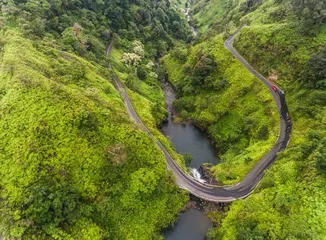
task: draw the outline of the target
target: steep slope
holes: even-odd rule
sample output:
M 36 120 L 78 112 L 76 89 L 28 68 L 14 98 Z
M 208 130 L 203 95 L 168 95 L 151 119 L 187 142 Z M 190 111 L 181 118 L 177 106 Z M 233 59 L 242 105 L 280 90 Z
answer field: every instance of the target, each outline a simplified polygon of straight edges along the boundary
M 288 150 L 282 154 L 264 179 L 257 193 L 243 201 L 235 203 L 214 238 L 218 236 L 222 239 L 260 238 L 283 239 L 291 238 L 302 239 L 324 239 L 326 222 L 326 215 L 324 210 L 326 206 L 325 170 L 326 154 L 325 156 L 326 142 L 325 122 L 326 116 L 326 94 L 324 84 L 325 80 L 325 51 L 326 35 L 324 30 L 315 36 L 302 36 L 288 24 L 275 24 L 271 25 L 255 25 L 245 28 L 237 40 L 235 46 L 251 63 L 267 76 L 276 79 L 286 92 L 288 105 L 292 116 L 293 126 L 293 132 Z
M 50 0 L 34 1 L 9 0 L 1 1 L 0 18 L 0 169 L 0 236 L 23 239 L 160 239 L 160 230 L 176 219 L 176 215 L 188 198 L 175 186 L 173 177 L 168 173 L 163 155 L 148 135 L 140 130 L 129 118 L 122 100 L 111 82 L 112 78 L 105 54 L 106 47 L 113 41 L 120 46 L 118 63 L 123 67 L 123 74 L 130 74 L 129 83 L 134 82 L 138 85 L 130 90 L 135 96 L 142 93 L 141 100 L 146 106 L 144 111 L 154 129 L 165 117 L 163 95 L 157 80 L 156 69 L 152 65 L 147 69 L 146 64 L 161 56 L 178 41 L 186 40 L 189 31 L 185 21 L 167 1 L 91 1 L 85 0 L 63 1 Z M 137 66 L 123 66 L 121 55 L 130 51 L 137 42 L 136 52 L 141 55 Z M 149 92 L 153 92 L 151 96 L 144 96 Z M 167 145 L 171 144 L 161 136 Z M 172 154 L 178 155 L 170 148 Z
M 132 123 L 117 92 L 110 82 L 111 77 L 108 70 L 98 65 L 94 65 L 70 53 L 59 51 L 40 42 L 32 42 L 14 30 L 1 31 L 1 46 L 0 59 L 1 63 L 0 96 L 0 147 L 0 220 L 0 231 L 5 237 L 29 239 L 33 236 L 42 239 L 124 239 L 128 238 L 143 239 L 158 238 L 160 229 L 168 225 L 183 205 L 186 198 L 179 192 L 166 169 L 166 165 L 163 155 L 150 138 Z
M 182 49 L 174 50 L 162 60 L 169 74 L 169 79 L 179 90 L 181 97 L 175 102 L 175 106 L 180 113 L 180 117 L 184 119 L 193 119 L 198 126 L 207 130 L 220 152 L 221 163 L 212 169 L 213 172 L 221 183 L 230 184 L 240 182 L 257 162 L 268 152 L 275 142 L 279 131 L 277 109 L 267 88 L 238 62 L 234 60 L 233 56 L 224 46 L 223 36 L 219 35 L 209 41 L 198 44 L 188 50 Z M 211 71 L 206 70 L 211 66 Z
M 275 1 L 271 0 L 261 1 L 230 1 L 234 7 L 227 10 L 223 1 L 213 1 L 197 1 L 197 6 L 202 5 L 195 12 L 199 29 L 204 33 L 210 27 L 210 32 L 203 37 L 201 45 L 210 46 L 216 34 L 221 33 L 227 35 L 234 30 L 236 25 L 243 23 L 249 24 L 241 32 L 235 42 L 234 46 L 256 69 L 285 90 L 287 100 L 293 123 L 293 132 L 288 150 L 279 155 L 277 160 L 273 166 L 267 173 L 257 190 L 248 198 L 232 204 L 224 219 L 218 222 L 220 227 L 213 230 L 208 236 L 213 239 L 324 239 L 325 235 L 326 217 L 325 213 L 326 201 L 325 176 L 326 148 L 325 141 L 326 137 L 325 126 L 326 110 L 325 73 L 325 1 Z M 244 103 L 243 108 L 248 104 Z
M 183 157 L 175 152 L 175 148 L 169 140 L 158 130 L 158 126 L 160 126 L 167 116 L 167 112 L 165 106 L 164 94 L 161 88 L 161 82 L 157 80 L 158 76 L 160 79 L 163 76 L 159 76 L 153 71 L 156 67 L 152 61 L 147 59 L 143 60 L 144 64 L 141 65 L 146 73 L 145 79 L 141 80 L 135 74 L 135 69 L 122 63 L 121 59 L 123 58 L 123 48 L 117 48 L 115 43 L 110 52 L 109 59 L 114 72 L 123 83 L 132 102 L 133 107 L 142 121 L 145 125 L 165 147 L 181 167 L 185 168 L 185 165 Z M 159 70 L 155 70 L 160 74 Z
M 105 60 L 103 53 L 105 47 L 101 43 L 107 43 L 113 39 L 122 39 L 124 43 L 137 39 L 147 43 L 147 53 L 150 57 L 161 56 L 172 46 L 175 40 L 182 40 L 186 39 L 189 31 L 187 27 L 186 22 L 177 12 L 174 8 L 170 7 L 169 1 L 161 0 L 153 1 L 149 0 L 141 1 L 133 1 L 129 0 L 117 1 L 110 1 L 106 0 L 102 1 L 77 0 L 71 1 L 44 0 L 40 1 L 30 0 L 25 1 L 21 0 L 1 1 L 0 22 L 0 28 L 4 25 L 17 26 L 27 35 L 32 38 L 54 38 L 61 41 L 64 49 L 76 51 L 76 53 L 93 61 Z

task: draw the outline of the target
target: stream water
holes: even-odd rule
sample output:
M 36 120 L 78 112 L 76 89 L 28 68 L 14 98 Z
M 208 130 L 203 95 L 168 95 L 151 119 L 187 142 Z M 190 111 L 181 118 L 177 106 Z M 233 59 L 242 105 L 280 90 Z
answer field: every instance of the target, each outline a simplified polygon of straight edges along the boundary
M 192 33 L 194 36 L 195 38 L 198 34 L 198 33 L 194 26 L 193 27 L 190 23 L 191 15 L 190 17 L 190 12 L 191 8 L 187 8 L 186 11 L 187 20 L 191 31 L 192 31 Z
M 173 122 L 174 110 L 172 106 L 173 102 L 176 98 L 176 94 L 171 84 L 165 81 L 161 84 L 165 94 L 165 99 L 168 110 L 168 121 L 162 126 L 161 130 L 164 135 L 170 138 L 170 139 L 176 148 L 177 152 L 182 154 L 186 152 L 191 154 L 193 158 L 192 162 L 187 166 L 191 168 L 191 172 L 197 180 L 201 182 L 204 182 L 200 174 L 197 170 L 203 163 L 211 163 L 215 165 L 218 163 L 217 152 L 210 142 L 206 135 L 191 123 L 185 124 L 177 123 Z M 190 209 L 180 215 L 179 219 L 175 226 L 173 226 L 164 234 L 165 240 L 204 240 L 206 233 L 211 226 L 212 228 L 212 223 L 202 211 L 197 209 Z
M 176 98 L 176 93 L 171 84 L 166 81 L 164 81 L 162 85 L 168 110 L 168 119 L 166 123 L 161 127 L 161 132 L 170 139 L 176 148 L 177 152 L 181 154 L 188 153 L 194 158 L 188 166 L 193 169 L 197 169 L 204 163 L 210 163 L 214 165 L 218 164 L 217 150 L 211 143 L 204 132 L 203 132 L 191 123 L 175 123 L 173 120 L 174 111 L 172 106 L 173 102 Z
M 171 229 L 166 232 L 165 236 L 165 240 L 204 240 L 208 229 L 209 228 L 213 226 L 212 223 L 209 218 L 204 215 L 201 210 L 195 209 L 191 209 L 181 214 L 178 221 L 175 226 L 171 227 Z
M 210 163 L 214 165 L 218 163 L 217 151 L 211 143 L 204 132 L 203 132 L 191 123 L 184 124 L 177 123 L 172 120 L 175 114 L 173 107 L 173 102 L 176 98 L 176 92 L 168 81 L 164 80 L 162 84 L 162 87 L 165 94 L 165 99 L 168 112 L 168 118 L 166 123 L 161 128 L 162 133 L 170 139 L 176 148 L 177 152 L 181 154 L 188 153 L 192 156 L 192 162 L 187 166 L 191 168 L 191 173 L 199 182 L 205 182 L 198 171 L 198 168 L 204 163 Z M 201 210 L 192 208 L 182 213 L 179 218 L 177 223 L 173 226 L 172 226 L 165 232 L 164 237 L 167 240 L 204 240 L 208 229 L 212 227 L 212 223 L 210 220 Z M 188 6 L 186 10 L 186 16 L 191 30 L 194 36 L 197 37 L 197 31 L 190 23 L 190 1 L 188 1 Z
M 185 13 L 187 18 L 187 21 L 191 31 L 192 31 L 192 33 L 194 36 L 195 38 L 198 34 L 197 29 L 193 26 L 192 26 L 190 22 L 191 18 L 190 12 L 191 8 L 190 9 L 191 4 L 192 4 L 190 0 L 187 3 L 188 8 L 187 6 L 186 11 Z

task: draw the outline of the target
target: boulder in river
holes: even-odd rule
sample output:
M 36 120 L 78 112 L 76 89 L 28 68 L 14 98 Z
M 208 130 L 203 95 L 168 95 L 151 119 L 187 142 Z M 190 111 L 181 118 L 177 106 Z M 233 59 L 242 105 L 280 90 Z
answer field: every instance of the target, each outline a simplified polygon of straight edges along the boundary
M 206 164 L 201 165 L 199 169 L 198 170 L 202 177 L 206 182 L 206 183 L 214 185 L 219 185 L 219 183 L 216 178 L 213 174 L 211 170 L 211 169 L 213 166 L 213 165 L 209 163 L 204 163 Z

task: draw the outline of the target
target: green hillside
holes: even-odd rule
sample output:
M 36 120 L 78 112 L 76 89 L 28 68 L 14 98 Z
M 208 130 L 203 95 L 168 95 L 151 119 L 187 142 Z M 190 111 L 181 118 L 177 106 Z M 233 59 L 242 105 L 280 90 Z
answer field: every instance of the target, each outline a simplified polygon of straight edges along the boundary
M 186 200 L 174 184 L 167 170 L 163 155 L 149 136 L 136 127 L 128 117 L 123 103 L 112 84 L 110 74 L 107 69 L 90 63 L 73 54 L 57 50 L 44 44 L 32 42 L 15 30 L 1 31 L 1 78 L 0 82 L 1 96 L 0 139 L 1 143 L 0 160 L 0 179 L 1 199 L 0 204 L 1 232 L 7 237 L 29 239 L 33 236 L 39 239 L 123 239 L 127 238 L 150 239 L 159 235 L 159 230 L 171 222 Z
M 326 231 L 326 23 L 325 0 L 194 0 L 188 3 L 191 7 L 191 24 L 201 33 L 193 38 L 184 14 L 187 0 L 99 0 L 95 1 L 83 0 L 64 1 L 50 0 L 0 0 L 0 238 L 17 239 L 162 239 L 162 230 L 174 222 L 190 198 L 177 187 L 172 173 L 167 170 L 164 156 L 151 137 L 132 121 L 118 92 L 114 87 L 113 74 L 117 74 L 125 86 L 135 109 L 146 126 L 164 145 L 177 162 L 184 168 L 184 158 L 176 153 L 170 141 L 157 130 L 167 116 L 160 80 L 166 73 L 178 92 L 178 98 L 174 104 L 178 112 L 177 121 L 191 121 L 207 133 L 219 151 L 221 162 L 210 170 L 221 184 L 239 183 L 275 142 L 279 133 L 279 116 L 271 95 L 266 87 L 240 64 L 224 46 L 224 40 L 241 25 L 246 24 L 235 39 L 234 46 L 247 61 L 267 78 L 284 90 L 293 124 L 293 132 L 287 150 L 281 153 L 253 193 L 245 199 L 236 201 L 216 213 L 210 209 L 208 215 L 214 220 L 214 227 L 207 234 L 208 239 L 238 240 L 247 239 L 325 239 Z M 106 56 L 105 51 L 112 41 L 114 46 L 110 56 Z M 109 60 L 114 70 L 109 70 Z
M 253 25 L 244 29 L 241 33 L 235 44 L 240 53 L 262 73 L 266 76 L 277 77 L 277 82 L 285 91 L 287 95 L 287 101 L 293 121 L 293 131 L 290 144 L 287 151 L 281 154 L 275 164 L 264 178 L 258 191 L 246 200 L 235 203 L 214 238 L 229 239 L 253 238 L 288 239 L 324 239 L 325 235 L 326 217 L 325 209 L 326 205 L 325 173 L 326 151 L 326 125 L 325 58 L 326 31 L 324 26 L 318 33 L 311 35 L 301 34 L 293 28 L 293 24 L 289 23 L 277 24 Z M 238 216 L 242 216 L 240 220 Z
M 144 54 L 143 63 L 161 55 L 176 42 L 187 38 L 188 29 L 183 18 L 174 9 L 159 0 L 157 8 L 152 9 L 152 2 L 146 2 L 76 1 L 63 2 L 53 1 L 32 1 L 1 1 L 0 22 L 0 209 L 0 235 L 10 239 L 161 239 L 161 229 L 167 227 L 176 217 L 187 201 L 187 196 L 177 188 L 171 175 L 167 170 L 164 156 L 152 139 L 130 120 L 120 96 L 114 87 L 105 52 L 108 43 L 114 41 L 121 51 L 127 52 L 134 41 L 147 43 L 140 49 Z M 140 65 L 137 76 L 132 76 L 137 82 L 145 74 L 153 72 L 154 77 L 148 78 L 150 83 L 144 85 L 144 91 L 154 90 L 154 94 L 143 100 L 154 104 L 145 110 L 155 129 L 165 117 L 163 95 L 155 76 L 155 69 L 144 71 Z M 171 144 L 163 137 L 158 136 L 167 145 Z M 132 89 L 131 94 L 137 94 L 137 89 Z M 171 147 L 170 152 L 178 157 Z
M 271 96 L 266 86 L 248 72 L 239 62 L 235 61 L 231 54 L 224 46 L 224 41 L 222 35 L 218 35 L 208 41 L 196 45 L 189 49 L 176 49 L 163 58 L 163 63 L 166 67 L 170 80 L 180 93 L 181 97 L 175 102 L 175 108 L 180 111 L 180 119 L 192 119 L 198 127 L 206 129 L 220 152 L 221 162 L 211 170 L 220 182 L 226 184 L 238 183 L 274 144 L 278 135 L 279 127 L 278 112 Z
M 234 202 L 221 220 L 217 221 L 218 226 L 208 234 L 210 239 L 325 239 L 326 201 L 325 177 L 326 147 L 326 97 L 325 46 L 326 42 L 325 21 L 325 1 L 275 1 L 271 0 L 261 1 L 212 1 L 196 1 L 192 11 L 194 15 L 193 22 L 202 34 L 190 51 L 184 50 L 184 59 L 178 59 L 179 54 L 171 54 L 163 59 L 171 80 L 181 91 L 181 100 L 175 104 L 181 112 L 181 117 L 192 118 L 199 126 L 203 121 L 198 116 L 214 113 L 209 124 L 203 126 L 215 141 L 222 154 L 222 163 L 213 169 L 216 177 L 226 183 L 232 182 L 220 178 L 227 173 L 232 173 L 239 178 L 242 176 L 238 170 L 247 172 L 250 168 L 244 159 L 239 162 L 239 157 L 228 158 L 230 152 L 235 152 L 243 138 L 252 139 L 255 135 L 245 135 L 243 130 L 232 130 L 241 127 L 241 122 L 252 114 L 258 123 L 253 129 L 257 130 L 267 117 L 268 111 L 255 117 L 262 94 L 257 92 L 248 81 L 244 82 L 249 89 L 246 95 L 240 93 L 241 105 L 233 103 L 234 94 L 238 97 L 239 85 L 243 83 L 249 74 L 236 60 L 226 58 L 229 54 L 223 47 L 222 33 L 224 39 L 243 23 L 249 25 L 242 29 L 234 44 L 235 48 L 260 72 L 284 90 L 293 123 L 293 133 L 287 150 L 280 154 L 276 162 L 267 173 L 256 191 L 246 199 Z M 195 87 L 195 96 L 186 91 L 193 82 L 193 78 L 185 75 L 192 66 L 192 74 L 200 62 L 193 64 L 200 51 L 212 54 L 217 64 L 217 71 L 208 72 L 217 83 L 223 79 L 228 80 L 230 86 L 214 90 L 206 85 L 212 80 L 205 78 L 203 90 L 200 84 Z M 246 148 L 253 151 L 238 151 L 239 156 L 244 158 L 248 152 L 250 159 L 263 150 L 256 142 L 248 139 Z M 218 137 L 226 133 L 236 139 L 227 148 L 226 153 Z M 225 107 L 227 114 L 220 117 L 214 110 Z M 252 105 L 255 100 L 255 108 L 249 113 L 245 111 Z M 223 98 L 229 91 L 233 92 L 226 102 Z M 223 53 L 224 61 L 220 61 L 216 53 Z M 211 62 L 205 61 L 206 74 Z M 276 137 L 276 132 L 269 132 L 269 138 Z M 237 75 L 238 70 L 242 72 L 241 78 L 229 74 Z M 216 124 L 222 124 L 220 128 L 212 128 Z M 179 70 L 172 70 L 177 63 Z M 213 219 L 220 219 L 217 212 Z M 218 38 L 221 39 L 219 45 L 215 45 Z M 237 69 L 231 68 L 238 63 Z M 272 122 L 265 122 L 269 127 Z M 264 109 L 269 105 L 263 103 Z M 249 95 L 253 100 L 249 102 Z

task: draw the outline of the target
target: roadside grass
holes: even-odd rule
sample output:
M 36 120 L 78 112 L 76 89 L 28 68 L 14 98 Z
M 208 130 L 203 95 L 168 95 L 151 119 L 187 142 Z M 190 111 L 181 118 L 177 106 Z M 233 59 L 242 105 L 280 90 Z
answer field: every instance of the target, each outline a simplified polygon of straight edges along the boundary
M 279 132 L 279 115 L 275 104 L 269 91 L 259 79 L 257 79 L 238 62 L 224 46 L 223 36 L 219 35 L 209 41 L 200 43 L 192 47 L 187 53 L 188 59 L 184 62 L 173 58 L 171 53 L 162 59 L 169 75 L 169 79 L 174 86 L 180 91 L 184 86 L 188 84 L 184 70 L 184 66 L 191 64 L 196 55 L 201 51 L 207 54 L 213 54 L 218 65 L 216 79 L 226 79 L 229 84 L 227 88 L 217 91 L 204 89 L 193 95 L 183 94 L 178 101 L 183 107 L 188 104 L 192 104 L 191 111 L 181 110 L 183 119 L 193 119 L 195 124 L 205 129 L 213 140 L 217 148 L 221 150 L 220 152 L 221 163 L 211 169 L 219 181 L 224 184 L 232 184 L 241 181 L 244 177 L 260 159 L 261 157 L 269 151 L 277 139 Z M 267 128 L 265 136 L 258 136 L 260 128 Z
M 128 94 L 137 113 L 140 118 L 145 125 L 151 132 L 166 148 L 173 158 L 185 171 L 186 169 L 184 160 L 182 156 L 176 152 L 175 148 L 171 142 L 158 130 L 159 125 L 163 119 L 167 116 L 165 105 L 164 94 L 161 88 L 159 80 L 155 79 L 148 80 L 144 81 L 137 79 L 135 85 L 137 86 L 132 90 L 128 88 L 126 83 L 130 70 L 121 62 L 121 58 L 123 53 L 120 49 L 114 48 L 113 47 L 110 60 L 114 67 L 114 71 L 123 83 L 127 90 Z M 158 119 L 154 117 L 159 115 Z
M 302 35 L 295 29 L 293 20 L 286 3 L 278 5 L 273 1 L 265 1 L 261 6 L 241 19 L 244 22 L 250 22 L 250 26 L 243 28 L 235 40 L 234 45 L 241 55 L 261 73 L 266 77 L 276 76 L 276 83 L 286 92 L 286 99 L 293 125 L 292 135 L 287 149 L 278 155 L 277 161 L 266 172 L 264 177 L 254 193 L 247 198 L 233 203 L 223 220 L 218 220 L 220 227 L 210 231 L 208 239 L 237 239 L 237 236 L 248 236 L 248 238 L 268 238 L 283 239 L 287 238 L 304 239 L 322 239 L 325 235 L 326 216 L 324 210 L 326 206 L 325 171 L 318 166 L 318 160 L 324 158 L 326 131 L 326 97 L 325 90 L 308 88 L 299 83 L 300 72 L 306 68 L 307 62 L 313 54 L 320 52 L 326 41 L 326 25 L 322 26 L 318 35 L 314 36 Z M 268 145 L 262 146 L 257 142 L 250 144 L 252 152 L 247 155 L 244 151 L 240 156 L 232 157 L 232 163 L 242 162 L 252 155 L 263 155 L 264 149 Z M 226 179 L 230 170 L 221 161 L 221 167 L 215 169 L 217 175 Z M 284 18 L 274 19 L 282 13 L 287 13 Z M 249 161 L 249 165 L 241 164 L 246 170 L 253 161 Z M 232 118 L 237 118 L 233 113 Z M 234 175 L 240 175 L 237 171 Z M 234 166 L 230 165 L 232 171 Z M 231 129 L 228 125 L 227 130 Z M 223 131 L 222 127 L 218 130 Z
M 115 239 L 123 239 L 127 238 L 144 239 L 160 236 L 160 229 L 168 226 L 175 219 L 175 215 L 183 208 L 187 198 L 174 184 L 171 174 L 167 171 L 164 157 L 151 138 L 137 127 L 130 119 L 119 95 L 112 85 L 112 79 L 108 69 L 88 62 L 71 53 L 61 51 L 45 45 L 41 42 L 32 42 L 15 30 L 0 31 L 0 130 L 0 207 L 1 229 L 7 223 L 11 236 L 18 238 L 24 237 L 29 239 L 37 236 L 41 238 L 80 239 L 80 231 L 91 239 L 102 239 L 109 236 Z M 25 222 L 36 222 L 34 226 Z M 62 225 L 68 226 L 63 232 Z M 126 214 L 132 210 L 135 214 Z
M 192 8 L 192 11 L 190 11 L 194 14 L 191 21 L 195 23 L 197 28 L 198 28 L 199 32 L 204 33 L 205 33 L 212 27 L 214 23 L 224 16 L 228 10 L 229 1 L 227 0 L 213 0 L 208 2 L 203 0 L 199 0 Z M 217 7 L 212 7 L 214 6 L 219 6 Z

